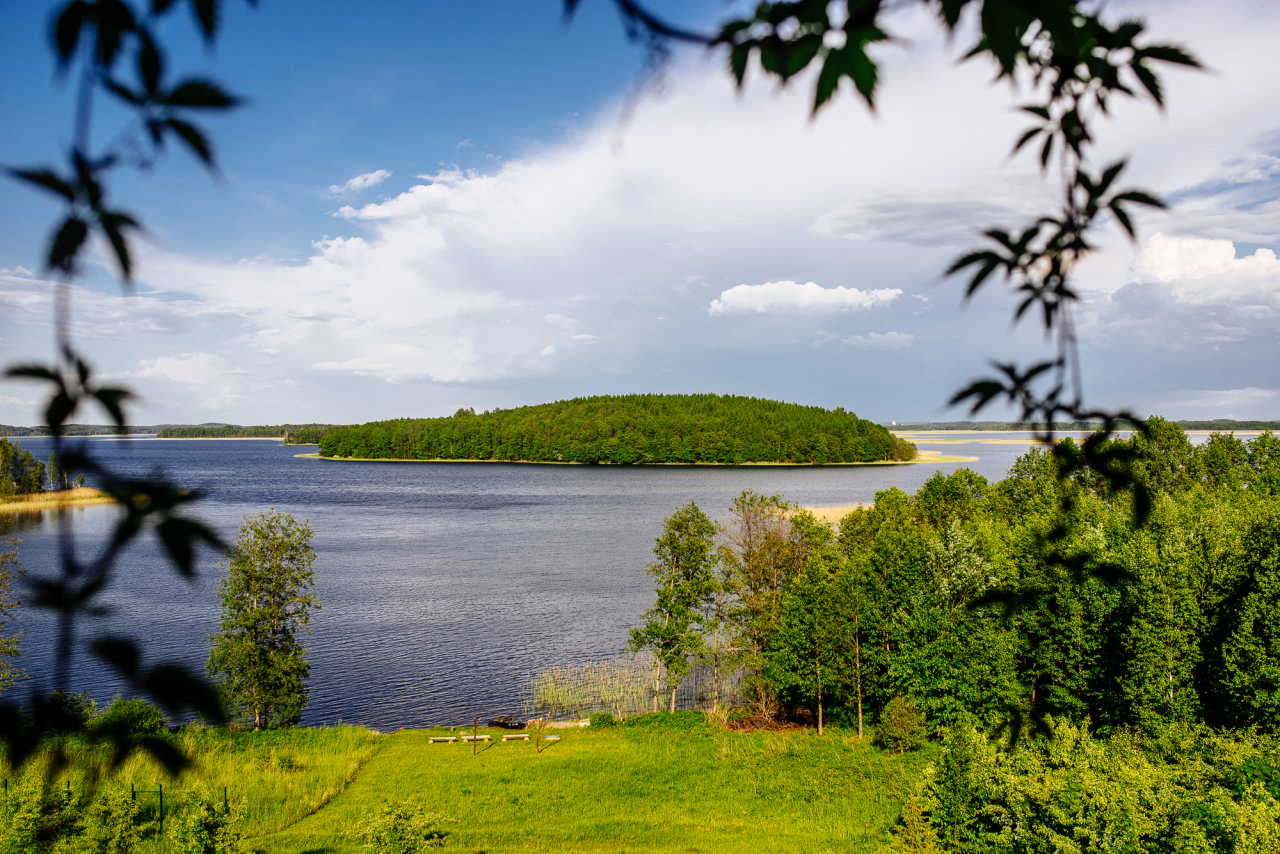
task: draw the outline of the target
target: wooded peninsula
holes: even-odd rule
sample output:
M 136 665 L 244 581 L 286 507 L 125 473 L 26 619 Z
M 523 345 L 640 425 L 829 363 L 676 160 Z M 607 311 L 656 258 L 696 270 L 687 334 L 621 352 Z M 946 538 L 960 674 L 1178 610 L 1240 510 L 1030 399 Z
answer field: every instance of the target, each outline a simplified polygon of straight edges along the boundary
M 911 461 L 916 455 L 916 446 L 892 435 L 888 429 L 838 407 L 833 410 L 756 398 L 708 394 L 673 395 L 647 394 L 639 395 L 595 396 L 478 414 L 463 408 L 452 416 L 432 419 L 399 419 L 338 428 L 320 437 L 320 453 L 322 457 L 400 460 L 484 460 L 520 462 L 606 464 L 836 464 Z

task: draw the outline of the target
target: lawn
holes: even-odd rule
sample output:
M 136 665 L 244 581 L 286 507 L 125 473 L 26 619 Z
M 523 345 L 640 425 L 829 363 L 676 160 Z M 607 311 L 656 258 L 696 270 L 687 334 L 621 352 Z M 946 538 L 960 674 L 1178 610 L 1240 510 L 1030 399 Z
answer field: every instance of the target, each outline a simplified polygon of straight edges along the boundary
M 387 800 L 415 800 L 454 820 L 446 849 L 467 852 L 607 851 L 612 852 L 707 852 L 880 851 L 907 795 L 912 790 L 931 754 L 888 755 L 861 742 L 850 732 L 736 733 L 707 726 L 698 712 L 640 718 L 622 730 L 562 730 L 563 738 L 537 754 L 533 743 L 495 741 L 500 731 L 473 756 L 471 745 L 428 743 L 443 730 L 402 731 L 386 737 L 346 789 L 320 809 L 278 833 L 251 839 L 251 845 L 261 851 L 288 854 L 360 851 L 360 839 L 350 832 Z

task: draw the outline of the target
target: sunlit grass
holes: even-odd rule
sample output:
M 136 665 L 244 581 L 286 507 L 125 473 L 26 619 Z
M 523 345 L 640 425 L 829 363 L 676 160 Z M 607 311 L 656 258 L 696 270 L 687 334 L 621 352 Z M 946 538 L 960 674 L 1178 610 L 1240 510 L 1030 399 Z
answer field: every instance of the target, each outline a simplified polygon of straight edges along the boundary
M 95 777 L 100 785 L 133 787 L 145 815 L 153 819 L 158 815 L 159 789 L 164 788 L 166 822 L 183 811 L 192 794 L 203 787 L 221 803 L 225 788 L 228 801 L 246 800 L 246 810 L 245 834 L 258 836 L 284 828 L 317 811 L 345 789 L 363 763 L 388 739 L 360 726 L 236 733 L 190 728 L 175 737 L 177 747 L 193 760 L 191 767 L 174 780 L 149 754 L 133 754 L 113 773 L 108 773 L 106 750 L 91 752 L 71 750 L 72 764 L 55 778 L 54 785 L 69 786 L 76 793 L 89 791 Z M 44 763 L 36 761 L 27 773 L 40 773 Z M 149 839 L 147 850 L 159 850 L 154 839 Z
M 888 832 L 929 755 L 920 753 L 900 757 L 880 752 L 848 733 L 833 731 L 821 738 L 812 732 L 745 734 L 711 728 L 694 712 L 638 718 L 623 730 L 566 730 L 563 739 L 536 754 L 533 742 L 497 742 L 479 747 L 476 756 L 466 744 L 428 744 L 427 738 L 442 731 L 404 731 L 388 737 L 382 749 L 364 765 L 348 789 L 322 809 L 280 833 L 253 841 L 260 850 L 275 852 L 357 852 L 361 843 L 348 832 L 387 799 L 415 799 L 460 822 L 452 827 L 449 849 L 472 852 L 534 851 L 687 852 L 879 851 L 888 841 Z

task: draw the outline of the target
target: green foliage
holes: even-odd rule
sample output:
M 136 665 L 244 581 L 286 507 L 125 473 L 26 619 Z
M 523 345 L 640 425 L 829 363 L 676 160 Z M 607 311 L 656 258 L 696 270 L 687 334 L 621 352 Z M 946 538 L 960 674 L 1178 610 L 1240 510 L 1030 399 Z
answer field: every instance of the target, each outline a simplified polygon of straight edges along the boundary
M 101 733 L 123 733 L 133 735 L 161 735 L 167 731 L 167 721 L 162 711 L 142 698 L 134 697 L 126 699 L 117 695 L 103 712 L 91 721 L 89 729 Z
M 47 695 L 45 699 L 45 707 L 51 723 L 50 728 L 54 734 L 70 734 L 79 733 L 87 729 L 97 710 L 96 705 L 87 692 L 73 694 L 59 689 Z
M 706 716 L 697 711 L 676 711 L 655 713 L 628 718 L 624 724 L 626 729 L 654 733 L 684 733 L 710 730 Z
M 208 673 L 217 680 L 228 705 L 256 729 L 297 723 L 310 696 L 305 680 L 311 675 L 306 651 L 297 638 L 299 631 L 309 631 L 310 614 L 322 606 L 310 591 L 314 584 L 314 552 L 309 543 L 314 533 L 308 524 L 295 522 L 291 514 L 270 511 L 244 518 L 238 538 L 227 550 L 227 572 L 217 588 L 223 610 L 218 633 L 210 637 L 212 648 L 207 665 Z
M 53 851 L 57 843 L 76 832 L 81 804 L 78 798 L 67 788 L 48 778 L 41 769 L 27 768 L 21 773 L 10 777 L 7 794 L 0 799 L 0 854 L 42 854 Z
M 903 807 L 901 824 L 894 829 L 893 843 L 890 850 L 898 854 L 942 854 L 943 849 L 939 845 L 936 833 L 917 796 L 911 795 Z
M 589 716 L 589 726 L 594 729 L 618 729 L 623 723 L 609 713 L 594 713 Z
M 305 424 L 301 425 L 289 424 L 273 426 L 244 426 L 225 424 L 207 424 L 203 425 L 183 425 L 167 426 L 157 431 L 158 438 L 176 438 L 189 439 L 200 438 L 219 439 L 242 438 L 283 438 L 287 444 L 318 444 L 321 437 L 326 433 L 336 428 L 336 425 L 322 424 Z
M 361 823 L 355 833 L 363 842 L 362 849 L 377 854 L 412 854 L 422 849 L 443 846 L 446 842 L 449 834 L 444 825 L 458 822 L 445 816 L 430 812 L 419 803 L 401 800 L 384 802 L 371 816 Z
M 140 849 L 144 837 L 151 829 L 152 822 L 143 819 L 137 802 L 127 788 L 117 783 L 100 788 L 95 797 L 82 812 L 80 833 L 71 840 L 69 847 L 71 854 L 133 854 Z
M 716 526 L 691 500 L 663 522 L 663 534 L 655 540 L 653 552 L 658 561 L 648 565 L 645 570 L 655 581 L 657 600 L 652 607 L 642 614 L 643 625 L 630 630 L 629 651 L 651 650 L 662 668 L 665 687 L 670 693 L 670 711 L 675 712 L 675 693 L 681 678 L 688 673 L 691 660 L 701 652 L 704 645 L 700 630 L 708 604 L 716 597 L 718 583 L 717 566 L 718 559 L 714 541 Z
M 385 421 L 334 429 L 319 440 L 323 456 L 373 459 L 484 460 L 625 464 L 770 463 L 821 464 L 905 460 L 915 458 L 915 446 L 896 438 L 885 428 L 840 409 L 831 410 L 746 397 L 703 395 L 631 395 L 590 397 L 476 415 L 466 409 L 448 418 Z
M 173 854 L 241 854 L 246 851 L 240 826 L 243 822 L 246 807 L 243 799 L 228 808 L 216 801 L 207 789 L 199 788 L 189 793 L 186 809 L 168 822 L 168 836 Z
M 46 480 L 46 468 L 44 463 L 35 459 L 30 451 L 22 448 L 18 441 L 11 442 L 6 438 L 0 438 L 0 499 L 8 496 L 34 494 L 44 492 Z
M 1121 731 L 1107 740 L 1091 738 L 1086 727 L 1051 719 L 1052 738 L 1025 742 L 1011 753 L 973 730 L 957 730 L 947 738 L 942 756 L 927 775 L 923 807 L 947 850 L 974 854 L 1015 850 L 1034 854 L 1072 850 L 1167 851 L 1275 851 L 1280 838 L 1280 803 L 1249 772 L 1275 760 L 1276 741 L 1220 734 L 1198 727 L 1163 725 L 1150 736 Z
M 925 715 L 906 697 L 894 697 L 885 706 L 881 713 L 876 734 L 877 743 L 897 754 L 917 749 L 925 743 L 927 736 Z
M 11 687 L 26 674 L 13 662 L 20 654 L 21 632 L 5 633 L 15 618 L 14 612 L 20 604 L 13 594 L 13 581 L 26 573 L 20 562 L 17 550 L 19 539 L 0 536 L 0 693 Z

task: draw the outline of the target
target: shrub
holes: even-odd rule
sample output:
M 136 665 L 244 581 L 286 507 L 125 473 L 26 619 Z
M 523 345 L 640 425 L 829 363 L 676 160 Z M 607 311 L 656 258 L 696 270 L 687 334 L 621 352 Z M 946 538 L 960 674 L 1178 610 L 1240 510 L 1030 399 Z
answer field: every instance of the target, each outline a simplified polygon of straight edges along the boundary
M 925 741 L 925 719 L 923 713 L 905 697 L 895 697 L 887 704 L 882 713 L 877 731 L 877 740 L 880 745 L 896 753 L 900 753 L 920 747 Z
M 140 848 L 145 824 L 139 822 L 139 806 L 122 786 L 112 786 L 101 790 L 99 795 L 84 812 L 81 824 L 83 829 L 70 849 L 76 854 L 132 854 Z
M 92 722 L 91 727 L 95 732 L 128 735 L 158 735 L 167 731 L 167 720 L 158 708 L 141 698 L 133 698 L 125 699 L 117 695 L 107 709 Z
M 239 828 L 244 816 L 246 805 L 243 799 L 232 808 L 224 810 L 215 801 L 207 789 L 200 788 L 192 792 L 186 810 L 172 819 L 168 834 L 174 854 L 240 854 L 245 850 L 242 845 L 243 838 Z
M 591 714 L 589 720 L 589 727 L 593 729 L 615 729 L 619 727 L 620 723 L 613 715 L 606 713 Z
M 42 771 L 29 766 L 27 770 L 11 782 L 7 797 L 0 799 L 0 854 L 26 854 L 52 851 L 57 842 L 74 832 L 77 823 L 78 799 L 67 789 L 47 780 Z
M 703 713 L 698 711 L 677 711 L 652 713 L 631 718 L 625 721 L 625 727 L 662 733 L 673 732 L 685 732 L 704 729 L 708 728 L 708 722 Z
M 419 804 L 409 801 L 386 801 L 376 813 L 360 825 L 356 832 L 363 842 L 363 849 L 378 854 L 411 854 L 422 848 L 443 846 L 449 833 L 442 826 L 456 821 L 443 816 L 428 812 Z
M 86 730 L 96 711 L 96 704 L 85 691 L 79 694 L 69 694 L 61 688 L 44 697 L 45 709 L 52 733 L 57 734 L 65 734 L 82 732 Z

